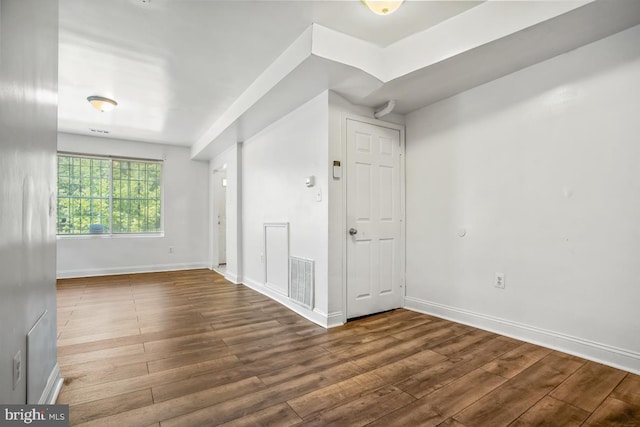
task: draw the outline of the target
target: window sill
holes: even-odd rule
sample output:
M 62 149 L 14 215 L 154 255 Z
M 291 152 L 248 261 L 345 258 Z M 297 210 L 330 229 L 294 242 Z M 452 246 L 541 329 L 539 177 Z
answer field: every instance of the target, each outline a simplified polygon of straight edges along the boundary
M 164 232 L 158 232 L 158 233 L 122 234 L 92 234 L 70 235 L 56 235 L 56 240 L 64 240 L 87 239 L 124 239 L 131 238 L 135 239 L 140 238 L 164 238 Z

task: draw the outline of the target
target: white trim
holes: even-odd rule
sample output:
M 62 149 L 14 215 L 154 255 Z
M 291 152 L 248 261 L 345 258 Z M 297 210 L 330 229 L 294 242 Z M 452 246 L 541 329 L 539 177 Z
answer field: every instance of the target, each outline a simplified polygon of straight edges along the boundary
M 103 160 L 119 160 L 132 162 L 155 163 L 163 163 L 165 159 L 145 158 L 122 156 L 117 155 L 95 154 L 81 152 L 58 150 L 56 155 L 60 156 L 82 158 L 87 158 Z
M 403 304 L 403 299 L 405 294 L 406 272 L 406 217 L 405 154 L 405 126 L 400 124 L 393 123 L 369 117 L 348 113 L 343 113 L 341 119 L 341 153 L 343 166 L 342 171 L 342 230 L 347 230 L 347 196 L 348 174 L 347 170 L 348 166 L 347 149 L 347 120 L 351 120 L 399 131 L 401 152 L 400 163 L 400 219 L 401 223 L 399 251 L 401 275 L 400 279 L 401 297 L 401 304 Z M 346 232 L 342 232 L 342 237 L 342 292 L 344 304 L 342 315 L 342 324 L 347 323 L 347 306 L 348 302 L 347 293 L 347 252 L 348 238 Z
M 118 239 L 135 238 L 133 239 L 142 238 L 165 238 L 164 230 L 159 232 L 139 233 L 107 233 L 85 234 L 62 234 L 56 235 L 56 240 L 71 240 L 94 239 Z
M 487 315 L 407 296 L 405 300 L 405 308 L 467 325 L 556 350 L 637 374 L 640 374 L 640 353 L 596 342 L 573 336 Z
M 345 324 L 344 320 L 343 320 L 345 316 L 343 312 L 342 311 L 338 311 L 338 312 L 329 313 L 327 316 L 327 328 L 331 328 L 341 326 Z
M 71 270 L 63 270 L 57 272 L 57 278 L 71 278 L 127 274 L 154 272 L 171 271 L 198 269 L 210 269 L 210 264 L 205 261 L 201 262 L 183 263 L 150 265 L 144 265 L 121 267 L 91 269 Z
M 405 126 L 401 124 L 398 124 L 370 117 L 349 113 L 345 113 L 343 116 L 343 122 L 346 126 L 346 120 L 351 120 L 386 128 L 394 130 L 401 132 L 401 143 L 404 149 L 404 134 Z M 346 127 L 345 126 L 345 133 L 342 135 L 346 137 Z M 346 143 L 346 140 L 342 142 Z
M 347 261 L 347 247 L 348 243 L 346 235 L 347 223 L 347 119 L 355 116 L 343 113 L 340 118 L 341 134 L 340 146 L 342 166 L 341 175 L 342 206 L 341 219 L 342 241 L 342 274 L 341 281 L 343 306 L 342 307 L 342 322 L 344 325 L 347 321 Z
M 233 284 L 240 284 L 240 279 L 238 275 L 228 272 L 227 272 L 224 274 L 223 275 L 225 279 Z
M 61 372 L 58 363 L 56 363 L 51 372 L 47 381 L 46 385 L 38 402 L 41 405 L 46 404 L 51 405 L 55 404 L 61 389 L 63 385 L 63 380 L 61 376 Z
M 281 294 L 265 286 L 264 284 L 249 278 L 244 277 L 243 280 L 243 284 L 248 287 L 266 296 L 279 303 L 294 312 L 316 324 L 325 328 L 330 327 L 329 322 L 328 315 L 317 310 L 309 310 L 301 306 L 290 301 L 288 297 Z M 332 322 L 332 326 L 338 326 L 337 322 Z

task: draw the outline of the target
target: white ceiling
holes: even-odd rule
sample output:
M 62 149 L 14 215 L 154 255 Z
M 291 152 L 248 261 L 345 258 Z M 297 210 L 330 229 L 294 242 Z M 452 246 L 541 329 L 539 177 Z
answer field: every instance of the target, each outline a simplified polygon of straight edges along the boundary
M 59 101 L 59 129 L 66 132 L 190 146 L 216 121 L 260 74 L 313 22 L 382 47 L 387 46 L 457 15 L 481 3 L 477 1 L 408 1 L 393 15 L 385 17 L 374 15 L 357 0 L 331 1 L 271 1 L 155 0 L 145 3 L 140 0 L 60 0 Z M 85 101 L 90 94 L 111 97 L 120 104 L 112 113 L 99 113 Z M 92 133 L 91 129 L 109 131 L 108 135 Z
M 259 130 L 325 89 L 332 89 L 354 103 L 374 107 L 394 98 L 397 102 L 396 111 L 403 114 L 640 23 L 640 0 L 523 0 L 459 1 L 407 0 L 395 14 L 385 17 L 374 15 L 357 0 L 314 1 L 296 0 L 281 1 L 151 0 L 60 0 L 59 99 L 59 129 L 63 132 L 189 146 L 193 158 L 208 159 L 231 144 L 251 137 Z M 113 97 L 120 104 L 113 112 L 100 114 L 85 99 L 91 95 Z M 90 128 L 110 133 L 93 133 Z

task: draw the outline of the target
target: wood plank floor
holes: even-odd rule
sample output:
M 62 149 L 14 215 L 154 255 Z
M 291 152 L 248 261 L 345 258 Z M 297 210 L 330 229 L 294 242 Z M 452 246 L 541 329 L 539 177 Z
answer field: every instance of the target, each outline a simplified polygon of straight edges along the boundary
M 263 425 L 412 426 L 423 425 L 460 426 L 640 426 L 640 377 L 629 373 L 544 348 L 444 320 L 401 309 L 353 321 L 344 326 L 326 331 L 264 296 L 241 285 L 233 285 L 209 270 L 187 271 L 62 280 L 58 281 L 58 357 L 65 383 L 57 403 L 69 403 L 71 424 L 87 426 L 246 426 Z

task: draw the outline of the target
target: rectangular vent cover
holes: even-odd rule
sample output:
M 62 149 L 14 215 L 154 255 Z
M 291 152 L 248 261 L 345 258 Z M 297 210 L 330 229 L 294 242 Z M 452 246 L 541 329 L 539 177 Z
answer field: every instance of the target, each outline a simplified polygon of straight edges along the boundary
M 314 281 L 314 261 L 312 260 L 295 257 L 290 257 L 290 265 L 289 296 L 291 300 L 309 309 L 313 309 Z

